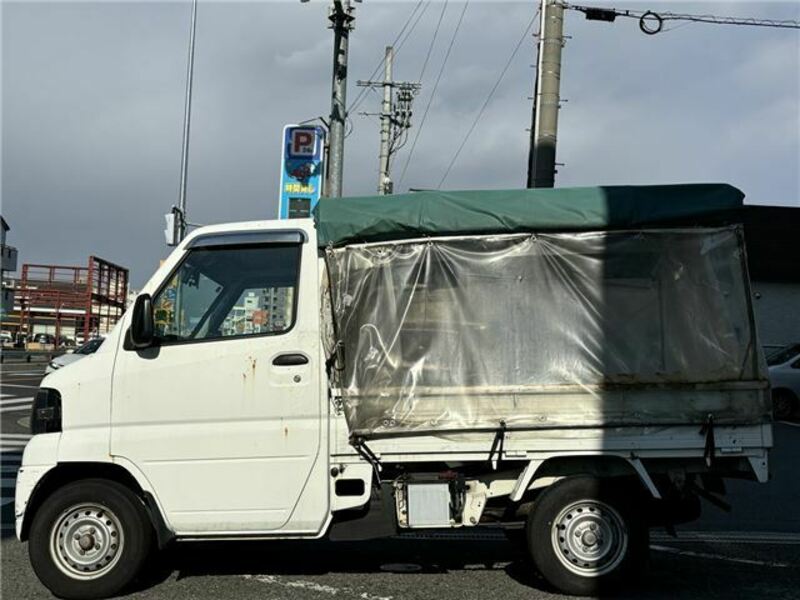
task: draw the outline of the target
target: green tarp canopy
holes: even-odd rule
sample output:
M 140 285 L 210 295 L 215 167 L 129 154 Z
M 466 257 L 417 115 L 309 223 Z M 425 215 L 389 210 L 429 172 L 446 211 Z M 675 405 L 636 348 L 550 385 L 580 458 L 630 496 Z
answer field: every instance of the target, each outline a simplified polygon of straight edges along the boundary
M 743 203 L 744 194 L 735 187 L 725 184 L 683 184 L 679 185 L 625 186 L 506 190 L 454 191 L 427 191 L 393 195 L 337 198 L 322 198 L 314 211 L 320 246 L 450 235 L 558 231 L 614 230 L 717 223 L 733 220 Z

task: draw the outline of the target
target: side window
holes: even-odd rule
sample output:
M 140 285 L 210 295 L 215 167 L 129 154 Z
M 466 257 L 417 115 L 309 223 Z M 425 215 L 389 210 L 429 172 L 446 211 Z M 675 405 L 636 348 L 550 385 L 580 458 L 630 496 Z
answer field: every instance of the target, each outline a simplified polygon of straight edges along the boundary
M 270 333 L 285 331 L 290 327 L 293 320 L 294 298 L 294 287 L 284 286 L 277 286 L 265 288 L 248 288 L 242 291 L 239 297 L 224 319 L 222 332 L 222 336 Z
M 163 342 L 216 339 L 225 337 L 282 333 L 294 325 L 296 292 L 299 270 L 300 245 L 250 245 L 201 248 L 192 250 L 168 282 L 154 298 L 154 317 L 157 337 Z

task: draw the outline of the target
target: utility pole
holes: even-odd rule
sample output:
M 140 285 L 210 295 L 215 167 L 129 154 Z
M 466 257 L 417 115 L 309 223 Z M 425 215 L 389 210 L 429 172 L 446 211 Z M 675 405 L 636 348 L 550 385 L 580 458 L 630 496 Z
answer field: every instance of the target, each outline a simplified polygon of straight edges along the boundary
M 386 46 L 385 53 L 383 92 L 383 99 L 381 115 L 381 140 L 379 160 L 379 172 L 378 193 L 383 195 L 392 193 L 392 183 L 389 174 L 390 135 L 392 110 L 392 70 L 394 54 L 394 50 L 392 46 Z
M 560 100 L 561 55 L 564 40 L 563 29 L 563 19 L 564 5 L 558 0 L 541 0 L 540 14 L 541 18 L 538 45 L 538 55 L 528 165 L 527 188 L 554 187 L 558 115 Z
M 179 203 L 177 210 L 173 207 L 173 213 L 175 219 L 176 243 L 180 243 L 185 238 L 187 227 L 187 213 L 186 203 L 188 168 L 188 152 L 190 131 L 191 105 L 193 81 L 193 72 L 195 49 L 195 35 L 198 0 L 193 0 L 192 7 L 186 87 L 183 135 L 181 163 L 181 175 L 179 197 Z
M 383 81 L 357 81 L 358 86 L 374 88 L 383 87 L 382 109 L 379 115 L 381 124 L 381 134 L 379 160 L 379 174 L 377 190 L 381 196 L 393 193 L 393 184 L 390 173 L 392 155 L 405 143 L 407 130 L 411 127 L 410 121 L 412 113 L 411 107 L 413 98 L 421 87 L 420 83 L 400 82 L 393 81 L 392 76 L 394 49 L 391 45 L 385 48 L 384 75 Z
M 346 91 L 347 79 L 349 34 L 354 28 L 354 10 L 349 0 L 333 0 L 329 12 L 330 27 L 334 32 L 333 66 L 332 81 L 331 108 L 329 131 L 329 159 L 326 191 L 326 195 L 330 197 L 341 197 L 342 189 L 346 111 Z

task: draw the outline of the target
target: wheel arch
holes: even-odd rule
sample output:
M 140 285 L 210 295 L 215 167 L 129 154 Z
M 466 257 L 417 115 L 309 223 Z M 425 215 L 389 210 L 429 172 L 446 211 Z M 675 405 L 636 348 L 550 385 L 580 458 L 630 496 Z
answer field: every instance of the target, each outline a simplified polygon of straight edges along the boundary
M 67 484 L 86 479 L 99 479 L 115 482 L 126 487 L 141 500 L 156 535 L 159 548 L 163 548 L 174 537 L 174 533 L 168 526 L 153 494 L 145 489 L 131 472 L 121 465 L 109 462 L 61 462 L 47 472 L 36 485 L 27 504 L 20 534 L 20 541 L 27 541 L 31 524 L 36 513 L 46 499 L 57 490 Z
M 640 489 L 647 497 L 660 498 L 660 493 L 639 459 L 610 454 L 601 454 L 597 455 L 558 455 L 549 457 L 541 462 L 529 476 L 529 481 L 523 487 L 525 495 L 540 487 L 543 480 L 550 479 L 558 480 L 565 477 L 584 475 L 606 478 L 617 477 L 624 477 L 637 482 Z

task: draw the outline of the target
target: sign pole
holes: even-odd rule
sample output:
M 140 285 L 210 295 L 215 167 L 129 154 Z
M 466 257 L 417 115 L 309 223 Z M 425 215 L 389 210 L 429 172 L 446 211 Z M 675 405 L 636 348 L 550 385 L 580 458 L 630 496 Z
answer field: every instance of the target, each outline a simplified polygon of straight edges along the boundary
M 191 102 L 193 82 L 193 70 L 195 50 L 195 35 L 198 0 L 193 0 L 192 7 L 186 87 L 181 166 L 181 173 L 178 212 L 177 216 L 178 220 L 176 224 L 178 243 L 185 238 L 187 226 L 186 199 L 188 171 L 188 151 L 190 130 Z

